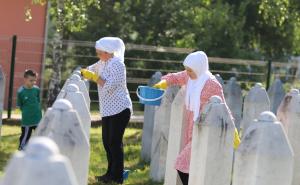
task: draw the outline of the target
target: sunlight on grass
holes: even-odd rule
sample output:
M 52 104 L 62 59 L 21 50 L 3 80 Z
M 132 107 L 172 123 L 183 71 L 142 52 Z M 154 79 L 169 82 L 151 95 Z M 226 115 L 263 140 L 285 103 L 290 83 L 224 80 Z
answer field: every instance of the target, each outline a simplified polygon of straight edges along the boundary
M 127 127 L 124 138 L 125 164 L 125 168 L 131 170 L 128 180 L 123 184 L 128 185 L 162 185 L 162 183 L 155 183 L 149 179 L 149 165 L 141 161 L 140 162 L 141 139 L 142 133 L 142 129 L 128 128 Z M 96 128 L 92 128 L 90 133 L 91 137 L 90 138 L 91 148 L 90 152 L 89 177 L 89 185 L 102 185 L 96 181 L 95 176 L 101 175 L 105 173 L 107 165 L 106 159 L 106 155 L 102 144 L 101 131 L 101 126 Z M 5 167 L 12 154 L 16 151 L 18 144 L 18 140 L 20 133 L 20 127 L 16 126 L 10 126 L 4 125 L 1 130 L 1 134 L 0 153 L 0 175 L 2 176 Z
M 0 157 L 0 175 L 2 175 L 4 169 L 3 169 L 6 165 L 7 162 L 10 158 L 12 153 L 15 152 L 18 147 L 18 140 L 21 132 L 20 127 L 16 126 L 2 126 L 1 130 Z

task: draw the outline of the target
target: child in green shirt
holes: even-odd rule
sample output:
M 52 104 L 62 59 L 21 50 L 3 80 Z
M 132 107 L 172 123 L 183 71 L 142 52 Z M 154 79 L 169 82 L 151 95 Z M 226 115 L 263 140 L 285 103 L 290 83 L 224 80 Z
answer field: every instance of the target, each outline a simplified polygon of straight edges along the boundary
M 31 70 L 26 70 L 24 74 L 24 83 L 19 89 L 17 93 L 17 105 L 20 109 L 22 113 L 21 130 L 21 135 L 19 139 L 19 150 L 23 150 L 25 146 L 30 138 L 32 132 L 37 126 L 42 116 L 40 102 L 40 89 L 35 85 L 37 78 L 37 74 L 35 71 Z

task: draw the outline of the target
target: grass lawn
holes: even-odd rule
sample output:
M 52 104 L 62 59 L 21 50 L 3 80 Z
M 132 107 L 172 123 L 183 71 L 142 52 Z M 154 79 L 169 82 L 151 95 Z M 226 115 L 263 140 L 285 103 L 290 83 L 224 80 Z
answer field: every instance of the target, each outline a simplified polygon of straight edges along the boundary
M 155 183 L 149 179 L 149 164 L 143 163 L 140 159 L 141 142 L 142 130 L 133 128 L 127 128 L 125 134 L 124 140 L 125 160 L 125 168 L 130 170 L 131 172 L 128 179 L 124 184 L 129 185 L 161 185 L 164 183 Z M 107 165 L 104 148 L 103 147 L 101 137 L 101 126 L 96 128 L 91 128 L 91 136 L 90 140 L 91 148 L 91 152 L 89 170 L 89 185 L 100 185 L 102 184 L 95 181 L 95 176 L 104 174 Z M 3 175 L 4 168 L 14 151 L 16 151 L 18 143 L 18 139 L 20 134 L 20 128 L 17 126 L 12 126 L 4 125 L 1 130 L 2 134 L 0 146 L 0 175 Z

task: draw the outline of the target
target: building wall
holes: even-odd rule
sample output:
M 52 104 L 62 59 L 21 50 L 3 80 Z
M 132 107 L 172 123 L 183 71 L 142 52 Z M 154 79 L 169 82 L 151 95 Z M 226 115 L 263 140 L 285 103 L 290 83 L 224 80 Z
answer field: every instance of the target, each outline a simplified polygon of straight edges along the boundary
M 41 74 L 42 66 L 45 30 L 47 6 L 33 5 L 31 4 L 31 0 L 0 0 L 0 64 L 4 70 L 6 77 L 5 103 L 5 107 L 7 107 L 8 100 L 9 78 L 10 74 L 12 39 L 13 35 L 17 35 L 17 41 L 16 58 L 14 78 L 13 106 L 15 106 L 17 89 L 22 85 L 23 81 L 23 72 L 27 69 L 32 69 L 36 70 L 40 75 Z M 26 21 L 25 11 L 27 7 L 31 9 L 32 20 Z M 39 76 L 37 85 L 40 85 L 41 75 Z

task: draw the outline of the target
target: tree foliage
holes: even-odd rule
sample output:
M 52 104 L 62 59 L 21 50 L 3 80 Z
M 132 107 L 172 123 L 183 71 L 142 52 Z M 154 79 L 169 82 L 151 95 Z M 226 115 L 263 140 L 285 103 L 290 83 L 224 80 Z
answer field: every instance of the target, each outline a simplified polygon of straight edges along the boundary
M 126 0 L 118 1 L 102 0 L 100 4 L 101 9 L 89 8 L 88 13 L 87 27 L 80 33 L 71 34 L 71 37 L 82 40 L 94 40 L 102 36 L 111 35 L 120 36 L 128 42 L 144 44 L 198 48 L 207 51 L 209 55 L 224 57 L 261 58 L 275 58 L 282 57 L 293 54 L 299 54 L 299 12 L 300 2 L 296 0 L 246 0 L 242 1 L 236 0 L 203 0 L 199 1 L 189 0 Z
M 277 58 L 288 56 L 293 54 L 298 55 L 300 51 L 299 37 L 300 31 L 300 1 L 298 0 L 223 0 L 151 0 L 89 0 L 79 1 L 65 0 L 32 0 L 32 4 L 45 5 L 48 1 L 50 4 L 49 12 L 51 16 L 51 22 L 58 32 L 64 30 L 64 37 L 69 37 L 82 40 L 94 40 L 97 38 L 108 35 L 116 35 L 129 42 L 144 44 L 159 45 L 182 47 L 190 47 L 205 50 L 211 55 L 223 57 L 262 58 Z
M 61 81 L 61 70 L 63 61 L 62 52 L 62 39 L 83 40 L 94 41 L 104 36 L 117 36 L 122 38 L 126 43 L 193 48 L 199 50 L 204 50 L 209 56 L 216 57 L 238 58 L 268 60 L 274 60 L 285 59 L 292 55 L 300 55 L 300 0 L 294 0 L 179 0 L 84 0 L 80 1 L 64 0 L 31 0 L 34 5 L 45 5 L 48 1 L 50 18 L 50 36 L 53 37 L 52 50 L 53 73 L 49 85 L 49 96 L 55 97 L 56 88 Z M 155 62 L 146 62 L 140 61 L 126 63 L 127 67 L 150 69 L 154 68 Z M 71 52 L 84 56 L 93 54 L 95 49 L 86 47 L 72 48 Z M 136 70 L 129 70 L 127 74 L 144 78 L 148 78 L 149 74 L 145 72 Z M 170 56 L 160 52 L 158 58 L 171 59 L 182 59 L 182 56 Z M 80 58 L 80 64 L 87 64 L 94 61 L 89 58 Z M 135 50 L 134 57 L 147 58 L 156 58 L 151 56 L 144 56 Z M 162 69 L 172 68 L 177 64 L 160 64 Z M 222 64 L 221 69 L 225 70 L 231 66 Z M 26 16 L 31 19 L 30 10 Z M 158 54 L 149 52 L 147 55 L 154 55 Z M 250 68 L 252 72 L 258 70 Z M 126 55 L 131 55 L 130 50 Z M 166 65 L 175 65 L 170 67 Z M 251 76 L 246 78 L 255 78 Z
M 88 19 L 88 8 L 92 6 L 98 8 L 99 8 L 99 1 L 97 0 L 74 1 L 70 0 L 34 0 L 31 2 L 35 5 L 39 5 L 43 6 L 47 4 L 50 5 L 48 11 L 51 21 L 51 25 L 55 28 L 52 37 L 53 37 L 51 45 L 52 60 L 52 64 L 53 70 L 49 81 L 48 90 L 47 106 L 50 107 L 54 102 L 60 90 L 62 72 L 63 56 L 63 45 L 62 41 L 66 34 L 73 32 L 80 31 L 86 27 Z
M 56 31 L 60 32 L 61 30 L 65 29 L 71 32 L 77 32 L 83 30 L 86 26 L 88 19 L 88 8 L 92 6 L 92 7 L 96 7 L 98 10 L 100 7 L 100 1 L 98 0 L 86 0 L 82 1 L 64 0 L 32 0 L 32 4 L 44 6 L 47 2 L 50 3 L 49 13 L 51 17 L 51 20 L 54 25 L 56 25 Z

